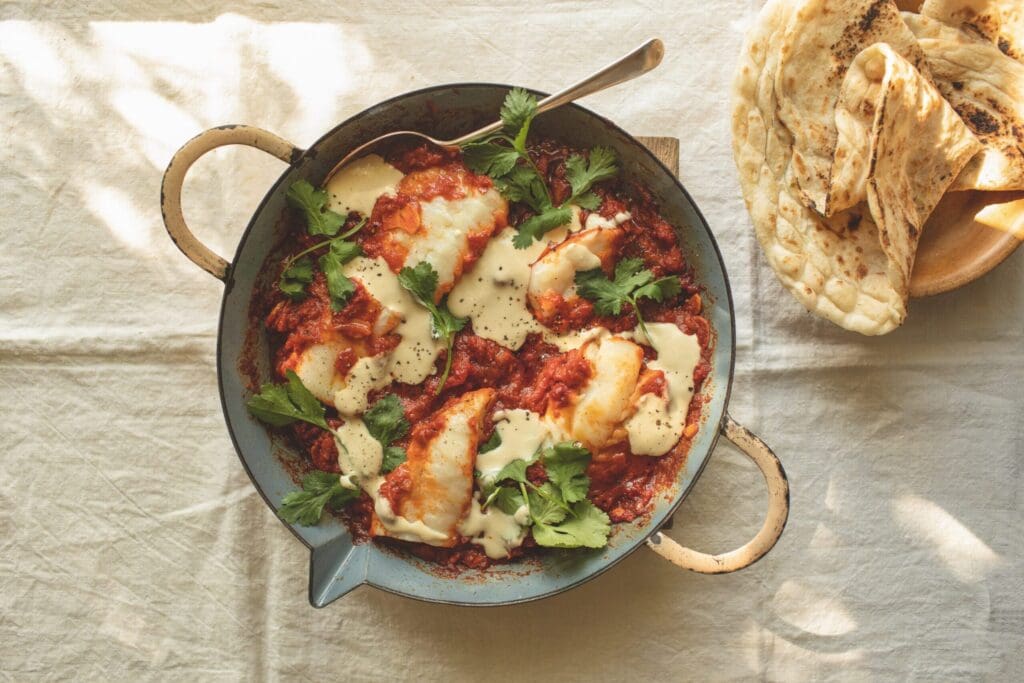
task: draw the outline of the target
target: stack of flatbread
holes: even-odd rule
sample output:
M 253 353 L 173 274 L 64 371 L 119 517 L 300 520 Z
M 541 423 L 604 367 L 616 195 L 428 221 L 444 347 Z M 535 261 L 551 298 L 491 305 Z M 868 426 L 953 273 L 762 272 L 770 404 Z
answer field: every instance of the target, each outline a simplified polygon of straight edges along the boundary
M 766 258 L 784 285 L 812 312 L 850 330 L 871 335 L 889 333 L 905 320 L 916 248 L 926 220 L 946 192 L 1024 190 L 1024 0 L 925 0 L 918 13 L 901 12 L 893 0 L 769 0 L 746 41 L 735 80 L 733 124 L 734 152 L 745 200 Z

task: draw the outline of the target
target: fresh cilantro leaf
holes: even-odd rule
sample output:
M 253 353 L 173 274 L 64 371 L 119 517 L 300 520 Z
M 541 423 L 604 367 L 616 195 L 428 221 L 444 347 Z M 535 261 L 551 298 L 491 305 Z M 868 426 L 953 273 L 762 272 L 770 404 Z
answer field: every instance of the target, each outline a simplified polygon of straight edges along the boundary
M 496 428 L 492 433 L 492 434 L 478 449 L 478 453 L 482 454 L 498 448 L 502 442 L 500 434 Z
M 486 484 L 482 486 L 481 492 L 484 500 L 480 508 L 485 509 L 493 504 L 507 514 L 513 515 L 521 506 L 525 505 L 525 499 L 520 489 L 514 486 L 500 486 L 492 484 Z
M 455 334 L 464 328 L 469 319 L 456 316 L 449 311 L 443 297 L 439 303 L 435 303 L 436 292 L 438 283 L 438 274 L 430 263 L 424 261 L 411 268 L 407 266 L 401 269 L 398 277 L 400 284 L 414 296 L 431 314 L 432 333 L 435 338 L 445 340 L 447 352 L 445 366 L 435 393 L 439 394 L 445 385 L 452 366 L 454 338 Z
M 572 505 L 572 516 L 559 523 L 539 522 L 535 516 L 532 531 L 534 539 L 540 547 L 575 548 L 581 547 L 600 548 L 605 546 L 611 529 L 610 520 L 608 515 L 587 500 L 583 500 Z
M 400 465 L 405 462 L 407 458 L 407 454 L 405 449 L 398 446 L 388 446 L 384 448 L 382 466 L 382 471 L 386 473 L 390 472 Z
M 287 200 L 294 207 L 303 211 L 307 221 L 307 232 L 312 235 L 322 235 L 335 236 L 345 221 L 345 217 L 326 208 L 327 202 L 327 193 L 322 190 L 316 190 L 307 180 L 299 180 L 292 184 L 286 193 Z
M 575 276 L 575 282 L 578 293 L 585 298 L 592 301 L 599 315 L 620 315 L 623 302 L 629 302 L 627 293 L 613 281 L 609 280 L 600 267 L 595 269 L 577 272 Z
M 492 136 L 481 142 L 471 142 L 463 146 L 464 158 L 467 164 L 474 172 L 489 175 L 502 195 L 510 202 L 522 202 L 529 206 L 535 215 L 518 226 L 519 232 L 514 239 L 514 247 L 521 249 L 526 248 L 550 230 L 569 222 L 572 216 L 569 204 L 575 204 L 587 210 L 595 210 L 601 205 L 601 198 L 590 190 L 597 183 L 615 176 L 619 172 L 614 151 L 607 147 L 595 147 L 585 156 L 572 154 L 566 162 L 566 176 L 571 188 L 571 197 L 559 206 L 554 206 L 547 184 L 527 152 L 526 145 L 531 123 L 538 112 L 537 98 L 520 88 L 514 88 L 507 94 L 500 112 L 504 126 L 503 133 Z M 510 148 L 500 143 L 512 144 Z
M 591 211 L 595 211 L 601 206 L 601 198 L 593 192 L 588 191 L 574 198 L 573 203 L 584 209 Z
M 411 268 L 407 266 L 401 269 L 398 278 L 401 285 L 407 290 L 423 305 L 428 308 L 434 306 L 434 298 L 438 282 L 438 274 L 430 263 L 424 261 Z
M 503 486 L 496 489 L 494 494 L 491 499 L 496 507 L 509 515 L 513 515 L 526 503 L 520 490 L 515 487 L 509 487 Z
M 301 420 L 333 432 L 326 421 L 324 407 L 309 391 L 294 372 L 290 370 L 286 373 L 287 382 L 279 384 L 264 384 L 259 394 L 252 397 L 247 404 L 249 411 L 260 420 L 274 426 L 284 426 L 297 420 Z
M 305 492 L 317 495 L 333 490 L 335 485 L 339 484 L 340 478 L 338 474 L 331 473 L 320 471 L 314 471 L 303 477 L 302 487 Z
M 443 300 L 440 305 L 436 307 L 436 311 L 432 312 L 433 316 L 432 321 L 434 336 L 438 338 L 445 338 L 449 340 L 449 355 L 451 352 L 451 341 L 455 333 L 462 330 L 468 322 L 467 318 L 456 316 L 449 311 Z
M 512 202 L 524 202 L 536 213 L 542 213 L 553 206 L 545 184 L 531 164 L 517 166 L 507 175 L 495 181 L 497 187 L 500 193 Z
M 317 524 L 326 505 L 336 508 L 344 505 L 358 498 L 360 491 L 347 488 L 341 485 L 339 475 L 318 471 L 307 474 L 302 483 L 303 490 L 292 492 L 284 496 L 278 514 L 287 522 L 307 526 Z
M 527 248 L 533 241 L 538 240 L 547 232 L 571 221 L 572 217 L 572 211 L 570 207 L 565 206 L 555 209 L 549 209 L 526 220 L 518 226 L 518 232 L 513 239 L 513 245 L 519 249 Z
M 638 305 L 639 299 L 646 298 L 661 302 L 680 293 L 681 287 L 677 277 L 671 276 L 655 280 L 652 272 L 644 268 L 642 259 L 634 257 L 621 260 L 616 266 L 613 280 L 609 280 L 600 268 L 578 272 L 575 277 L 575 282 L 580 295 L 592 301 L 599 315 L 620 315 L 624 303 L 630 304 L 636 314 L 640 326 L 648 340 L 647 328 Z
M 585 447 L 573 442 L 562 442 L 544 450 L 542 455 L 542 459 L 546 473 L 551 484 L 558 488 L 563 500 L 568 503 L 575 503 L 584 499 L 589 489 L 590 481 L 586 474 L 587 467 L 591 459 L 591 454 Z
M 681 292 L 681 285 L 677 276 L 669 276 L 655 281 L 640 287 L 634 291 L 633 295 L 635 299 L 648 298 L 659 302 L 677 295 Z
M 383 445 L 387 446 L 408 434 L 410 426 L 399 398 L 394 394 L 388 394 L 373 404 L 363 415 L 363 420 L 370 435 Z
M 404 414 L 404 409 L 398 397 L 394 394 L 389 394 L 373 404 L 363 415 L 363 421 L 370 435 L 384 446 L 383 455 L 382 470 L 386 473 L 391 471 L 406 460 L 406 450 L 391 443 L 405 436 L 410 431 L 410 425 Z
M 329 251 L 319 258 L 320 267 L 325 276 L 331 300 L 331 307 L 333 311 L 341 311 L 356 290 L 356 284 L 344 274 L 343 267 L 346 263 L 362 253 L 360 245 L 356 243 L 341 240 L 331 241 Z
M 526 136 L 524 129 L 528 131 L 529 125 L 537 113 L 537 101 L 535 96 L 520 88 L 513 88 L 507 94 L 500 111 L 500 117 L 505 125 L 505 131 L 508 135 L 515 136 L 522 135 L 524 141 Z
M 508 480 L 512 480 L 519 483 L 527 483 L 526 472 L 527 467 L 534 463 L 537 457 L 535 455 L 528 460 L 518 458 L 508 463 L 494 476 L 493 481 L 498 482 Z
M 616 286 L 623 292 L 625 296 L 629 296 L 634 290 L 647 284 L 654 278 L 653 273 L 643 268 L 643 262 L 641 258 L 637 257 L 621 259 L 615 267 L 614 276 Z
M 312 263 L 307 255 L 325 246 L 329 247 L 328 259 L 325 263 L 325 256 L 319 260 L 321 270 L 325 272 L 332 298 L 338 293 L 338 302 L 332 301 L 332 307 L 337 306 L 334 310 L 339 310 L 354 289 L 352 283 L 344 283 L 340 267 L 362 252 L 358 244 L 343 241 L 363 228 L 366 223 L 365 217 L 342 235 L 317 243 L 292 256 L 286 263 L 279 282 L 279 289 L 294 301 L 298 301 L 305 297 L 305 287 L 313 280 Z
M 313 276 L 312 261 L 307 255 L 293 261 L 284 269 L 280 277 L 278 285 L 280 290 L 294 301 L 298 301 L 305 297 L 305 286 L 312 282 Z
M 528 493 L 529 508 L 531 517 L 535 525 L 546 525 L 559 524 L 565 519 L 570 508 L 560 497 L 559 493 L 551 483 L 547 482 L 539 487 L 531 487 Z
M 515 150 L 489 142 L 471 143 L 463 147 L 463 158 L 469 168 L 475 173 L 496 177 L 504 176 L 510 173 L 520 158 L 519 153 Z
M 598 146 L 591 149 L 587 159 L 579 155 L 572 155 L 566 162 L 566 178 L 569 182 L 572 190 L 572 202 L 589 191 L 597 183 L 611 178 L 618 174 L 615 152 L 607 147 Z

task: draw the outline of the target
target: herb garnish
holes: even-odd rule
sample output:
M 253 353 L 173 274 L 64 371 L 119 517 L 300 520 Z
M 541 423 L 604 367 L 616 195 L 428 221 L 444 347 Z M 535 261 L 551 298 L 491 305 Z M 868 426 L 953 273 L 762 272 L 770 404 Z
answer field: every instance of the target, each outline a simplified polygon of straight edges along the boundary
M 397 396 L 392 393 L 379 400 L 363 414 L 363 420 L 371 436 L 383 445 L 383 455 L 382 472 L 387 473 L 406 461 L 406 450 L 400 447 L 392 445 L 393 442 L 404 437 L 409 431 L 410 425 L 404 414 L 404 410 Z
M 529 460 L 517 459 L 507 464 L 483 490 L 484 499 L 483 508 L 493 504 L 507 514 L 515 514 L 523 504 L 527 506 L 534 539 L 539 546 L 565 548 L 587 547 L 598 548 L 606 545 L 610 527 L 608 515 L 585 498 L 591 483 L 585 472 L 592 455 L 580 443 L 562 442 L 541 451 Z M 538 487 L 528 480 L 525 470 L 540 458 L 549 480 Z M 512 481 L 511 485 L 500 483 Z
M 248 410 L 260 420 L 273 426 L 284 426 L 299 420 L 307 422 L 330 432 L 337 438 L 339 434 L 326 423 L 324 406 L 304 385 L 295 372 L 288 370 L 286 374 L 287 382 L 279 384 L 264 383 L 259 393 L 252 397 L 247 403 Z
M 510 201 L 526 203 L 535 215 L 520 224 L 513 244 L 517 248 L 523 249 L 552 229 L 568 223 L 572 219 L 571 203 L 589 210 L 597 210 L 601 199 L 590 189 L 597 183 L 615 176 L 618 171 L 614 152 L 608 147 L 593 147 L 586 159 L 580 155 L 572 155 L 566 162 L 566 178 L 570 184 L 573 194 L 556 208 L 541 173 L 527 152 L 526 143 L 531 123 L 537 114 L 537 100 L 533 95 L 520 88 L 514 88 L 507 95 L 500 112 L 504 127 L 502 132 L 463 146 L 463 158 L 471 170 L 491 177 L 499 191 Z
M 326 421 L 324 407 L 302 383 L 300 378 L 290 369 L 286 373 L 287 381 L 280 384 L 263 384 L 260 392 L 248 401 L 247 406 L 250 412 L 261 421 L 274 426 L 284 426 L 301 420 L 332 433 L 339 447 L 344 448 L 337 432 Z M 360 492 L 341 485 L 339 475 L 318 471 L 306 475 L 303 481 L 303 491 L 289 493 L 283 499 L 279 514 L 285 521 L 302 525 L 316 524 L 325 505 L 329 503 L 336 508 L 356 499 Z
M 596 312 L 601 315 L 620 315 L 624 302 L 632 306 L 642 330 L 650 342 L 650 337 L 638 304 L 639 299 L 648 298 L 658 302 L 679 294 L 681 287 L 678 276 L 668 276 L 656 280 L 652 271 L 643 268 L 643 260 L 633 256 L 622 260 L 616 265 L 613 280 L 609 280 L 600 268 L 578 272 L 575 276 L 575 284 L 580 295 L 594 302 Z
M 247 404 L 249 411 L 260 420 L 274 426 L 284 426 L 297 421 L 305 421 L 331 433 L 340 448 L 347 451 L 338 434 L 326 421 L 324 407 L 302 383 L 300 378 L 290 369 L 286 373 L 287 381 L 280 384 L 264 384 L 259 394 L 252 397 Z M 359 497 L 359 491 L 342 485 L 339 475 L 316 471 L 303 478 L 303 491 L 290 493 L 283 498 L 279 514 L 286 522 L 304 525 L 316 524 L 325 505 L 329 503 L 332 507 L 337 508 Z M 363 419 L 369 434 L 383 445 L 382 472 L 389 472 L 406 460 L 406 451 L 392 443 L 409 433 L 410 426 L 398 397 L 392 393 L 379 400 L 364 413 Z
M 314 471 L 304 477 L 302 484 L 303 490 L 291 492 L 284 496 L 278 513 L 283 520 L 289 523 L 310 526 L 318 523 L 324 507 L 329 504 L 333 508 L 337 509 L 357 499 L 360 494 L 359 490 L 345 487 L 340 483 L 340 475 L 319 471 Z
M 343 266 L 363 252 L 357 243 L 345 241 L 367 224 L 365 218 L 343 234 L 337 235 L 346 218 L 326 208 L 327 196 L 325 191 L 317 190 L 305 180 L 300 180 L 290 186 L 286 196 L 290 204 L 304 212 L 307 222 L 307 232 L 311 235 L 326 235 L 332 238 L 320 242 L 292 256 L 286 261 L 278 285 L 280 290 L 295 302 L 303 299 L 306 294 L 305 288 L 313 279 L 312 260 L 307 255 L 326 246 L 328 250 L 317 261 L 326 279 L 332 310 L 339 311 L 345 306 L 357 287 L 343 272 Z
M 449 311 L 446 304 L 446 297 L 441 297 L 439 302 L 435 304 L 435 297 L 438 284 L 438 274 L 429 262 L 421 262 L 412 268 L 407 266 L 402 268 L 398 276 L 400 284 L 423 306 L 430 312 L 433 338 L 445 340 L 447 351 L 445 367 L 434 394 L 441 392 L 447 380 L 452 365 L 454 337 L 456 333 L 464 328 L 469 319 L 456 316 Z
M 292 206 L 304 212 L 307 220 L 307 230 L 310 235 L 321 235 L 332 236 L 336 235 L 345 221 L 345 217 L 327 208 L 327 193 L 323 190 L 318 190 L 306 180 L 300 180 L 291 184 L 286 193 L 286 198 Z

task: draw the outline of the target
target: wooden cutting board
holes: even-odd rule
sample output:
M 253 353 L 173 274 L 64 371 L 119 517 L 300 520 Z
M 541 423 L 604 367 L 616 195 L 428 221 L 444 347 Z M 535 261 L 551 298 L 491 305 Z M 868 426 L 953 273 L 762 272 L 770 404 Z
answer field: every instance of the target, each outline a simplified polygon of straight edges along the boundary
M 678 177 L 680 149 L 680 143 L 678 138 L 670 137 L 642 136 L 638 136 L 637 140 L 647 147 L 672 173 Z

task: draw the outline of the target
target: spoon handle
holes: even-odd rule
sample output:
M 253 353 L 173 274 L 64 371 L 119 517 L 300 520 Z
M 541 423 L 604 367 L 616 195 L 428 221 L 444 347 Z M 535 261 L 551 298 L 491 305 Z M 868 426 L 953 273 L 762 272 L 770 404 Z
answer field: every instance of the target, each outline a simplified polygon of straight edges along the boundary
M 648 41 L 623 57 L 576 83 L 538 102 L 538 114 L 558 107 L 575 100 L 643 75 L 660 64 L 664 55 L 664 45 L 660 39 L 655 38 Z M 504 126 L 500 120 L 485 127 L 453 140 L 449 144 L 454 146 L 463 144 L 472 140 L 498 131 Z

